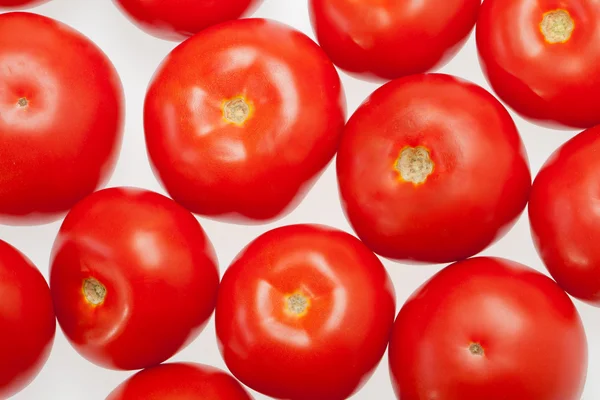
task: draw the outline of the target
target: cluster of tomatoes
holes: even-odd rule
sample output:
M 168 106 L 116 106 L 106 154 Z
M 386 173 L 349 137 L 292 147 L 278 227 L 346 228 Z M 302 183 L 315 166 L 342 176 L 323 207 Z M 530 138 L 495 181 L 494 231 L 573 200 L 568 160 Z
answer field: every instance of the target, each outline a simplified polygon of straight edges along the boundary
M 600 308 L 600 126 L 600 8 L 596 0 L 446 0 L 401 1 L 308 0 L 316 41 L 289 26 L 270 20 L 247 17 L 261 0 L 113 0 L 120 10 L 148 34 L 181 42 L 160 64 L 147 89 L 143 112 L 147 151 L 154 173 L 170 197 L 134 186 L 101 189 L 113 171 L 123 137 L 124 97 L 121 81 L 112 63 L 92 41 L 61 22 L 28 11 L 0 13 L 0 223 L 37 225 L 64 218 L 50 256 L 49 284 L 29 259 L 9 244 L 0 240 L 0 398 L 10 397 L 32 382 L 50 355 L 57 323 L 78 353 L 99 367 L 139 371 L 108 395 L 109 400 L 166 399 L 251 400 L 245 386 L 273 398 L 295 400 L 344 400 L 359 390 L 388 351 L 391 380 L 399 400 L 579 400 L 585 386 L 588 361 L 586 334 L 571 296 Z M 195 215 L 232 223 L 259 224 L 277 220 L 294 209 L 334 157 L 341 205 L 356 236 L 328 226 L 303 224 L 282 226 L 268 231 L 246 245 L 221 277 L 214 248 Z M 496 97 L 534 124 L 583 130 L 556 150 L 533 181 L 525 148 L 510 113 L 493 94 L 471 82 L 434 72 L 457 53 L 475 26 L 480 63 Z M 527 205 L 535 245 L 552 279 L 528 267 L 502 258 L 475 257 L 510 229 Z M 397 314 L 394 285 L 379 257 L 408 263 L 451 263 L 414 292 Z M 230 372 L 195 363 L 164 363 L 198 336 L 214 312 L 219 350 Z M 381 81 L 382 85 L 347 119 L 345 95 L 336 67 L 358 78 Z M 0 0 L 0 8 L 33 6 L 45 0 Z

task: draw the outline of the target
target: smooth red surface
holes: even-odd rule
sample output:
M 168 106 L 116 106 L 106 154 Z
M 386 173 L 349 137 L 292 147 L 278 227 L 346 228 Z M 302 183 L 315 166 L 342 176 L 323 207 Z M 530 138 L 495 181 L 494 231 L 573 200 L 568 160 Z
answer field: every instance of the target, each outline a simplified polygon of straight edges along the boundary
M 165 361 L 198 336 L 212 314 L 216 300 L 219 277 L 216 259 L 212 246 L 198 222 L 190 213 L 167 197 L 145 190 L 129 188 L 111 188 L 94 193 L 79 203 L 70 211 L 61 227 L 52 252 L 50 275 L 50 285 L 59 324 L 71 343 L 82 356 L 103 367 L 130 370 L 143 368 Z M 102 304 L 95 306 L 87 301 L 83 293 L 83 281 L 92 277 L 106 286 L 106 297 Z
M 144 119 L 147 148 L 156 175 L 172 197 L 193 212 L 221 219 L 249 222 L 272 220 L 285 214 L 295 207 L 336 152 L 345 120 L 345 100 L 340 80 L 334 67 L 320 48 L 304 34 L 280 23 L 262 19 L 247 19 L 229 22 L 206 30 L 186 41 L 175 49 L 160 66 L 149 88 L 145 102 Z M 222 109 L 223 103 L 241 95 L 253 108 L 250 118 L 240 127 L 225 120 Z
M 23 8 L 27 8 L 36 6 L 45 3 L 50 0 L 0 0 L 0 8 L 18 8 L 16 7 Z
M 15 12 L 0 14 L 0 137 L 2 141 L 0 148 L 0 222 L 14 224 L 35 224 L 58 219 L 78 201 L 102 185 L 110 176 L 119 153 L 124 115 L 122 86 L 113 65 L 95 44 L 79 33 L 59 22 L 36 14 Z M 27 98 L 29 104 L 24 107 L 17 105 L 20 98 Z
M 389 348 L 389 360 L 393 384 L 398 398 L 404 400 L 442 399 L 447 400 L 505 400 L 509 399 L 562 400 L 579 400 L 586 380 L 587 362 L 587 343 L 581 320 L 570 298 L 548 277 L 522 265 L 507 260 L 491 258 L 474 258 L 451 265 L 433 277 L 411 296 L 398 314 Z M 483 347 L 483 354 L 473 354 L 469 349 L 475 343 Z
M 291 400 L 344 400 L 361 387 L 370 376 L 384 354 L 392 326 L 395 312 L 395 295 L 392 283 L 385 269 L 376 256 L 354 237 L 347 233 L 323 226 L 307 225 L 289 225 L 268 231 L 249 244 L 236 258 L 223 277 L 216 310 L 216 328 L 220 350 L 229 369 L 242 383 L 270 397 Z M 310 300 L 304 315 L 291 314 L 287 309 L 287 295 L 301 294 Z
M 361 78 L 393 79 L 442 67 L 456 54 L 466 41 L 476 22 L 481 0 L 412 0 L 408 1 L 388 0 L 310 0 L 310 13 L 313 29 L 321 46 L 337 66 Z
M 581 132 L 555 151 L 539 172 L 534 182 L 528 209 L 533 238 L 537 250 L 549 272 L 561 287 L 573 296 L 600 308 L 600 215 L 598 211 L 598 199 L 600 195 L 597 172 L 600 167 L 600 126 Z
M 424 262 L 451 262 L 474 255 L 492 243 L 511 227 L 526 205 L 531 185 L 531 179 L 526 153 L 518 132 L 509 114 L 493 96 L 479 86 L 443 74 L 421 74 L 393 81 L 380 88 L 356 111 L 347 124 L 337 158 L 337 174 L 342 202 L 346 215 L 357 234 L 373 251 L 385 257 L 398 260 Z M 394 165 L 405 146 L 425 146 L 434 164 L 433 172 L 422 185 L 403 180 Z
M 131 21 L 139 27 L 149 33 L 160 38 L 168 40 L 181 41 L 206 28 L 216 24 L 246 16 L 261 4 L 263 0 L 113 0 Z
M 23 389 L 37 376 L 49 357 L 55 336 L 56 324 L 49 288 L 43 276 L 30 260 L 16 249 L 0 239 L 0 291 L 2 298 L 0 305 L 0 352 L 2 361 L 0 363 L 0 398 L 7 399 Z
M 600 9 L 596 0 L 484 0 L 480 14 L 476 35 L 481 64 L 489 82 L 499 97 L 520 114 L 534 122 L 555 127 L 587 128 L 600 123 L 600 102 L 596 99 L 600 88 Z M 547 43 L 539 27 L 545 12 L 562 9 L 568 12 L 576 24 L 571 37 L 566 43 Z
M 146 369 L 135 374 L 120 385 L 108 396 L 106 400 L 234 400 L 252 400 L 252 398 L 239 382 L 228 374 L 211 366 L 193 363 L 169 363 Z

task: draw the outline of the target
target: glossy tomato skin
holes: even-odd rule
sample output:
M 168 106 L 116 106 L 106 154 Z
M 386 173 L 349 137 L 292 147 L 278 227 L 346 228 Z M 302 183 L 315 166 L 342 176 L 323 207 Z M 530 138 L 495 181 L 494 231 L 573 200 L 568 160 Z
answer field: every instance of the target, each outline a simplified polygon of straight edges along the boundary
M 261 4 L 263 0 L 221 0 L 215 1 L 193 0 L 112 0 L 126 16 L 139 27 L 145 31 L 157 37 L 168 40 L 181 41 L 208 27 L 248 15 Z
M 403 306 L 397 317 L 389 347 L 389 362 L 392 379 L 397 397 L 403 400 L 439 399 L 450 400 L 502 400 L 511 399 L 562 400 L 579 400 L 585 384 L 587 367 L 587 341 L 582 323 L 575 307 L 570 299 L 550 278 L 520 264 L 503 259 L 481 257 L 458 262 L 442 270 L 414 293 Z
M 112 172 L 120 149 L 124 112 L 121 82 L 112 64 L 94 43 L 66 25 L 46 17 L 30 13 L 14 12 L 0 15 L 0 135 L 2 142 L 0 149 L 0 222 L 12 224 L 37 224 L 58 219 L 78 201 L 104 183 Z
M 392 81 L 375 91 L 348 121 L 337 157 L 337 176 L 344 211 L 356 233 L 372 250 L 384 257 L 401 261 L 440 263 L 455 261 L 477 254 L 506 232 L 511 227 L 526 205 L 531 185 L 531 177 L 526 153 L 518 132 L 509 114 L 495 98 L 481 87 L 448 75 L 436 74 L 420 74 Z M 418 151 L 426 153 L 431 170 L 424 181 L 407 180 L 397 165 L 405 152 Z M 424 168 L 425 164 L 417 161 L 414 168 Z
M 160 66 L 148 89 L 144 112 L 144 120 L 147 148 L 155 173 L 171 197 L 194 213 L 235 222 L 260 223 L 281 217 L 295 207 L 333 157 L 337 149 L 345 121 L 345 98 L 338 74 L 319 46 L 302 33 L 277 22 L 261 19 L 242 19 L 208 28 L 177 47 Z M 237 102 L 246 120 L 227 119 L 224 110 Z
M 575 136 L 554 152 L 541 169 L 535 179 L 528 208 L 530 224 L 535 246 L 547 269 L 560 286 L 571 295 L 596 307 L 600 307 L 600 250 L 598 246 L 600 238 L 600 218 L 597 213 L 598 183 L 596 172 L 600 166 L 598 155 L 600 151 L 600 125 L 584 131 Z
M 481 64 L 487 79 L 498 96 L 523 117 L 539 124 L 557 128 L 587 128 L 600 123 L 600 104 L 597 100 L 597 94 L 600 89 L 600 43 L 597 39 L 600 34 L 600 8 L 595 0 L 484 0 L 476 30 L 477 45 Z M 540 26 L 546 13 L 562 9 L 571 18 L 574 28 L 569 39 L 564 43 L 549 43 Z
M 62 225 L 53 247 L 50 272 L 50 284 L 58 321 L 69 341 L 80 354 L 92 362 L 106 368 L 127 370 L 140 369 L 165 361 L 185 346 L 200 333 L 214 310 L 219 277 L 215 254 L 212 246 L 198 222 L 189 212 L 168 198 L 156 193 L 134 188 L 111 188 L 96 192 L 79 203 L 70 211 Z
M 16 8 L 22 8 L 20 9 L 32 7 L 40 5 L 49 1 L 50 0 L 0 0 L 0 9 L 5 8 L 9 9 Z
M 384 354 L 393 322 L 395 310 L 395 294 L 391 280 L 378 258 L 353 236 L 329 227 L 313 225 L 288 225 L 271 230 L 251 242 L 236 258 L 223 277 L 216 310 L 216 329 L 221 353 L 229 369 L 241 382 L 263 394 L 277 399 L 300 400 L 344 400 L 361 387 L 370 376 Z M 294 297 L 299 301 L 289 303 Z
M 377 80 L 390 80 L 413 74 L 427 72 L 443 66 L 456 54 L 466 41 L 476 22 L 481 0 L 448 0 L 444 1 L 428 0 L 408 3 L 395 0 L 359 1 L 349 0 L 309 0 L 311 22 L 319 43 L 337 66 L 355 76 Z
M 49 357 L 54 340 L 56 326 L 56 322 L 49 288 L 43 276 L 27 257 L 6 242 L 0 240 L 0 293 L 2 293 L 2 306 L 0 310 L 0 350 L 2 354 L 2 362 L 0 362 L 0 398 L 6 399 L 21 391 L 37 376 Z
M 252 396 L 243 388 L 241 384 L 228 374 L 211 366 L 193 363 L 168 363 L 146 369 L 137 373 L 118 386 L 114 391 L 110 393 L 106 400 L 162 400 L 166 399 L 173 400 L 253 400 Z

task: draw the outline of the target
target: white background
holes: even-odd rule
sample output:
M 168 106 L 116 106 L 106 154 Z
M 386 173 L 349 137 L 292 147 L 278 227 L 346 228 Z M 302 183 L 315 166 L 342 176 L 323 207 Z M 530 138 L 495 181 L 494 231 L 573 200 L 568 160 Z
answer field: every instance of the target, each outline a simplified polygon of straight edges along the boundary
M 164 193 L 152 174 L 145 151 L 142 121 L 142 106 L 146 87 L 156 67 L 176 43 L 160 40 L 141 31 L 129 22 L 109 0 L 53 0 L 48 3 L 30 10 L 59 20 L 79 30 L 98 44 L 114 63 L 124 84 L 127 106 L 125 133 L 121 157 L 109 186 L 138 186 Z M 50 359 L 36 380 L 14 398 L 18 399 L 103 400 L 111 390 L 132 373 L 106 370 L 93 365 L 74 352 L 58 328 L 54 347 Z M 350 231 L 339 204 L 334 170 L 331 165 L 300 206 L 291 214 L 274 224 L 259 226 L 240 226 L 208 221 L 200 218 L 217 251 L 222 272 L 241 248 L 258 235 L 275 226 L 292 223 L 311 222 L 326 224 Z M 47 279 L 50 250 L 60 222 L 38 227 L 12 227 L 0 226 L 0 238 L 19 248 L 35 263 Z M 522 120 L 513 114 L 527 148 L 533 175 L 537 172 L 551 152 L 575 133 L 540 128 Z M 514 228 L 502 239 L 483 253 L 513 259 L 545 272 L 532 244 L 525 213 Z M 600 375 L 600 310 L 575 301 L 583 318 L 589 341 L 589 361 L 588 380 L 583 400 L 600 399 L 600 380 L 593 378 Z M 266 0 L 253 16 L 276 19 L 303 31 L 314 38 L 309 22 L 307 0 Z M 395 284 L 399 307 L 422 282 L 439 270 L 442 266 L 407 266 L 383 260 Z M 216 346 L 213 319 L 198 339 L 172 359 L 205 363 L 225 368 Z M 474 36 L 474 34 L 459 54 L 440 71 L 466 78 L 489 89 L 478 64 Z M 386 355 L 373 377 L 352 399 L 385 400 L 394 399 L 388 372 Z M 349 114 L 353 111 L 379 85 L 359 81 L 340 73 L 346 89 Z M 268 398 L 254 393 L 256 400 Z M 401 49 L 396 49 L 399 57 L 403 56 Z

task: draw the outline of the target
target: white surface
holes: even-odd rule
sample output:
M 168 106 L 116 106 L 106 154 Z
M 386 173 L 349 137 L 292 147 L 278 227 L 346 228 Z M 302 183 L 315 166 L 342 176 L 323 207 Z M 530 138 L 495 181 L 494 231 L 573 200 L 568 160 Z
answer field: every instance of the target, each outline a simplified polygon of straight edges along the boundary
M 125 134 L 121 157 L 109 186 L 138 186 L 164 193 L 153 176 L 147 159 L 144 142 L 142 120 L 142 107 L 146 86 L 159 63 L 176 44 L 154 38 L 135 27 L 117 10 L 110 0 L 53 0 L 46 4 L 30 10 L 59 20 L 79 30 L 98 44 L 114 62 L 124 84 L 127 106 Z M 133 373 L 109 371 L 93 365 L 74 352 L 58 328 L 54 347 L 50 359 L 36 380 L 13 399 L 20 400 L 35 399 L 54 400 L 102 400 L 117 385 Z M 300 206 L 292 213 L 275 224 L 259 226 L 237 226 L 200 219 L 217 250 L 222 273 L 239 250 L 258 235 L 277 225 L 305 222 L 316 222 L 350 230 L 339 204 L 334 170 L 331 165 Z M 40 227 L 12 227 L 0 226 L 0 238 L 14 245 L 30 257 L 47 279 L 50 250 L 60 222 Z M 528 223 L 524 214 L 511 232 L 482 254 L 509 258 L 545 272 L 531 242 Z M 533 126 L 513 114 L 527 148 L 532 170 L 535 174 L 552 151 L 576 132 L 550 130 Z M 600 380 L 593 378 L 600 375 L 600 310 L 575 301 L 583 318 L 589 341 L 589 361 L 588 380 L 583 400 L 600 399 Z M 276 19 L 303 31 L 314 38 L 309 22 L 307 0 L 266 0 L 253 16 Z M 384 261 L 394 281 L 399 307 L 418 286 L 442 266 L 410 266 Z M 225 368 L 216 346 L 213 319 L 198 339 L 171 360 L 202 362 Z M 477 60 L 474 35 L 471 35 L 467 45 L 441 72 L 453 74 L 470 80 L 488 89 Z M 388 372 L 386 355 L 373 377 L 352 399 L 379 400 L 394 400 Z M 379 85 L 359 81 L 341 74 L 346 89 L 349 114 Z M 268 398 L 254 393 L 256 400 Z

